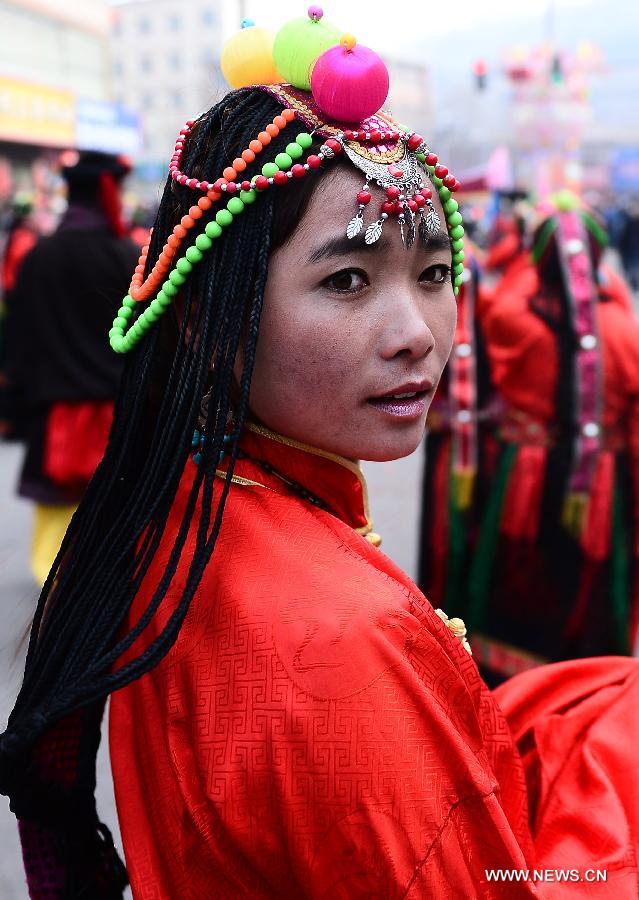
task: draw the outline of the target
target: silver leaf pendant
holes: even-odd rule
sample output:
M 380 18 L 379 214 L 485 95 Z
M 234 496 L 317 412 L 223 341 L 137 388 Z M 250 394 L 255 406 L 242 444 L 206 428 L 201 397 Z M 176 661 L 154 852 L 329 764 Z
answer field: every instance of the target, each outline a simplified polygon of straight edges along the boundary
M 348 238 L 351 239 L 359 234 L 363 226 L 363 212 L 359 211 L 357 215 L 350 221 L 347 227 L 346 233 Z
M 399 224 L 402 243 L 406 249 L 406 240 L 404 226 L 405 220 L 403 215 L 399 215 Z
M 418 228 L 420 240 L 422 244 L 426 244 L 429 236 L 426 224 L 426 218 L 422 210 L 420 210 L 419 215 L 420 219 Z
M 365 233 L 365 243 L 368 245 L 375 243 L 380 237 L 382 233 L 383 221 L 380 219 L 368 226 Z
M 408 221 L 406 241 L 405 245 L 407 249 L 411 249 L 414 244 L 415 240 L 416 233 L 415 220 L 415 214 L 409 209 L 408 216 Z
M 436 235 L 440 230 L 441 221 L 439 216 L 435 209 L 431 207 L 426 216 L 426 228 L 429 235 Z

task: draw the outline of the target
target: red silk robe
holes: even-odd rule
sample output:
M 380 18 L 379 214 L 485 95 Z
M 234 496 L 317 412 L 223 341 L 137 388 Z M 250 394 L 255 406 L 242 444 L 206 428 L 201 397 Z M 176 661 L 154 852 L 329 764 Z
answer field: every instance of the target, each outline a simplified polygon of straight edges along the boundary
M 371 530 L 364 479 L 354 464 L 251 426 L 242 439 L 243 450 L 301 484 L 329 505 L 335 516 L 301 499 L 281 480 L 245 458 L 237 464 L 217 545 L 175 645 L 158 667 L 112 697 L 110 731 L 112 765 L 126 859 L 135 898 L 357 898 L 514 898 L 535 896 L 534 885 L 487 882 L 485 869 L 532 867 L 524 771 L 504 717 L 481 679 L 471 656 L 407 576 L 364 536 Z M 189 461 L 158 554 L 130 614 L 129 627 L 137 621 L 166 565 L 196 468 Z M 147 640 L 153 638 L 176 604 L 185 570 L 181 565 Z M 195 522 L 185 550 L 194 545 Z

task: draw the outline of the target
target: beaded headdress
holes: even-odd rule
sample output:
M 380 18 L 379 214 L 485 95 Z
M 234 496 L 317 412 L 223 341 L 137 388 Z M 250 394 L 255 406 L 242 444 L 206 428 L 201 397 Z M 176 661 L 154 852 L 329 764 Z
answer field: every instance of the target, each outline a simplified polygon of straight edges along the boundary
M 128 293 L 109 333 L 112 348 L 119 353 L 129 352 L 171 303 L 192 270 L 238 216 L 265 191 L 307 176 L 341 154 L 363 173 L 364 183 L 354 200 L 350 220 L 345 216 L 346 236 L 353 240 L 362 233 L 365 244 L 378 242 L 388 218 L 397 218 L 404 247 L 411 248 L 418 234 L 422 242 L 441 232 L 442 224 L 432 201 L 434 189 L 439 193 L 451 242 L 454 292 L 458 293 L 464 266 L 462 218 L 453 195 L 460 183 L 443 165 L 422 136 L 399 125 L 381 108 L 388 95 L 389 78 L 386 66 L 376 53 L 324 21 L 321 7 L 311 5 L 306 16 L 288 23 L 275 36 L 247 20 L 223 49 L 221 63 L 223 73 L 232 88 L 254 86 L 266 91 L 282 105 L 282 111 L 214 181 L 198 179 L 181 170 L 183 151 L 194 122 L 189 120 L 178 136 L 169 167 L 171 180 L 201 195 L 174 228 L 150 274 L 144 279 L 148 246 L 144 247 Z M 311 131 L 301 133 L 257 173 L 249 172 L 264 149 L 294 118 L 302 121 Z M 375 183 L 386 192 L 376 217 L 364 217 L 372 198 L 371 183 Z M 181 257 L 177 251 L 197 229 L 198 235 Z M 317 153 L 304 154 L 312 148 L 315 136 L 324 140 Z M 213 213 L 213 207 L 225 199 L 227 204 Z

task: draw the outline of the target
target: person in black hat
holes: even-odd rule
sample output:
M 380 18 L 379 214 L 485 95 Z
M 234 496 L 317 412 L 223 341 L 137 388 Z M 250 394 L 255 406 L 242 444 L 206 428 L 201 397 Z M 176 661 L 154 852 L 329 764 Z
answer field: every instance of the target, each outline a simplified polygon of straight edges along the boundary
M 90 150 L 79 155 L 76 164 L 61 170 L 68 187 L 68 208 L 54 234 L 39 241 L 24 260 L 14 291 L 7 351 L 7 373 L 27 446 L 17 492 L 36 503 L 31 562 L 32 573 L 39 583 L 44 582 L 71 517 L 103 453 L 112 415 L 112 408 L 122 364 L 105 343 L 104 336 L 126 290 L 139 253 L 134 243 L 126 237 L 121 215 L 120 185 L 131 166 L 125 159 Z

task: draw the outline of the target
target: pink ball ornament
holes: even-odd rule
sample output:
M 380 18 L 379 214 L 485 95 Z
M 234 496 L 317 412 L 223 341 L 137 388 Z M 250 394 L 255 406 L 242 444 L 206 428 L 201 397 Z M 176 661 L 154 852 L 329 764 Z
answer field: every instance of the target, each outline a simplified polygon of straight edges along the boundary
M 312 73 L 311 88 L 313 96 L 318 106 L 329 119 L 339 122 L 359 122 L 378 112 L 387 99 L 389 88 L 389 76 L 387 68 L 378 54 L 366 47 L 357 44 L 352 36 L 344 36 L 339 46 L 332 47 L 319 56 Z

